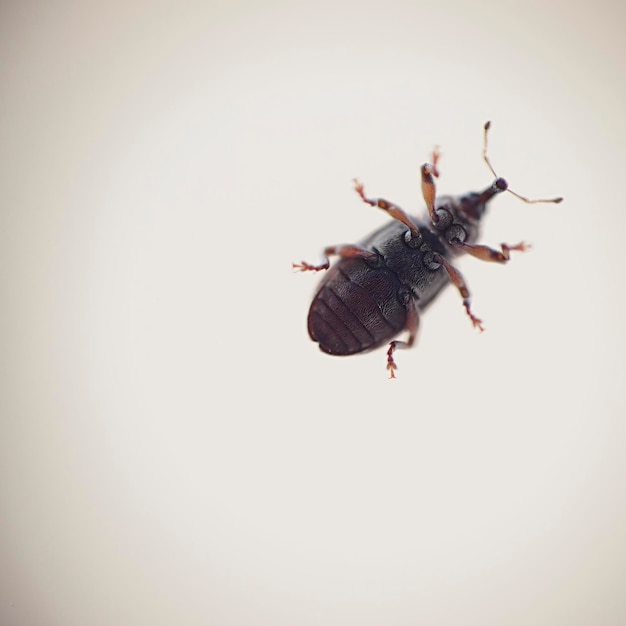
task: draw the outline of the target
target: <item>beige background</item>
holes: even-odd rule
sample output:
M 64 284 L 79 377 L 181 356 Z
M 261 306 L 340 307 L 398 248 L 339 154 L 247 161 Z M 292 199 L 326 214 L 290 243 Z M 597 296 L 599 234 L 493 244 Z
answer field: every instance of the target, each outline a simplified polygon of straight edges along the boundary
M 0 621 L 6 626 L 195 625 L 619 625 L 626 623 L 626 459 L 624 246 L 625 100 L 624 4 L 619 2 L 329 2 L 3 2 L 0 12 L 0 275 L 2 283 L 0 376 Z M 488 331 L 473 333 L 457 294 L 449 290 L 423 318 L 418 349 L 398 354 L 399 380 L 386 380 L 384 351 L 344 360 L 323 356 L 305 334 L 306 311 L 318 277 L 291 273 L 291 260 L 316 260 L 323 245 L 359 239 L 386 219 L 358 201 L 350 183 L 358 175 L 370 191 L 421 213 L 418 168 L 436 142 L 443 148 L 441 192 L 481 189 L 492 180 L 480 157 L 482 123 L 493 119 L 492 160 L 514 189 L 531 196 L 564 195 L 564 204 L 527 206 L 508 195 L 494 202 L 482 239 L 489 243 L 531 241 L 535 248 L 503 268 L 464 258 L 461 265 Z

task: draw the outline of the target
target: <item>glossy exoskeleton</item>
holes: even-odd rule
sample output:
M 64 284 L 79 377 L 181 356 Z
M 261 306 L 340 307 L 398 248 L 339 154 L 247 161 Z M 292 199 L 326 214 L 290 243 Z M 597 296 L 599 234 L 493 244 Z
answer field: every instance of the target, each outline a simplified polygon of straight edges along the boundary
M 464 307 L 474 327 L 483 330 L 482 322 L 471 311 L 469 291 L 461 273 L 450 263 L 457 255 L 467 253 L 481 260 L 504 263 L 509 260 L 511 251 L 524 251 L 528 246 L 523 242 L 513 245 L 501 244 L 501 251 L 477 243 L 480 223 L 489 200 L 506 189 L 525 202 L 561 202 L 561 198 L 546 200 L 530 200 L 509 190 L 506 180 L 497 176 L 487 156 L 487 135 L 490 125 L 488 121 L 484 127 L 483 157 L 496 180 L 482 192 L 471 192 L 457 197 L 447 196 L 436 197 L 434 180 L 439 174 L 437 167 L 439 152 L 435 148 L 431 162 L 421 167 L 422 192 L 428 211 L 424 219 L 409 216 L 398 206 L 386 200 L 366 197 L 362 184 L 355 180 L 355 190 L 364 202 L 385 211 L 394 219 L 357 244 L 342 244 L 325 248 L 323 264 L 313 265 L 303 262 L 292 266 L 302 271 L 329 270 L 321 282 L 311 304 L 308 319 L 308 333 L 322 351 L 332 355 L 349 355 L 375 349 L 388 342 L 387 365 L 391 378 L 395 377 L 394 350 L 414 345 L 419 323 L 419 315 L 448 284 L 452 283 L 462 295 Z M 403 329 L 408 331 L 407 342 L 393 340 Z M 329 255 L 338 255 L 341 259 L 330 268 Z

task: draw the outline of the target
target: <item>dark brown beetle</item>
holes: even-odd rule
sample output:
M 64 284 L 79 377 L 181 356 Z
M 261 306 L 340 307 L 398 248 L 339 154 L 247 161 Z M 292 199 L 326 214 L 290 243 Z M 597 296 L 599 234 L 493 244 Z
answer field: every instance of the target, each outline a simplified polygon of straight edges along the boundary
M 327 270 L 330 266 L 329 255 L 337 255 L 341 258 L 329 271 L 321 282 L 312 302 L 308 318 L 308 333 L 322 351 L 332 355 L 350 355 L 377 348 L 388 342 L 387 365 L 391 378 L 395 377 L 394 350 L 413 346 L 419 325 L 419 315 L 450 282 L 457 288 L 474 327 L 483 330 L 482 322 L 471 312 L 469 291 L 461 274 L 449 261 L 465 252 L 481 260 L 504 263 L 509 260 L 511 251 L 523 251 L 529 246 L 522 242 L 515 245 L 501 244 L 501 252 L 477 243 L 480 222 L 486 210 L 487 203 L 497 194 L 507 190 L 525 202 L 561 202 L 562 198 L 543 200 L 530 200 L 511 191 L 504 179 L 497 176 L 487 156 L 487 138 L 490 122 L 484 125 L 483 158 L 494 176 L 494 182 L 481 193 L 471 192 L 458 197 L 446 196 L 436 197 L 434 180 L 439 174 L 437 167 L 440 152 L 433 150 L 432 163 L 421 167 L 422 192 L 428 211 L 425 221 L 411 217 L 398 206 L 385 200 L 365 197 L 363 185 L 355 179 L 355 189 L 364 202 L 387 212 L 394 220 L 373 233 L 359 244 L 345 244 L 326 247 L 323 264 L 293 263 L 294 268 L 303 271 Z M 404 329 L 410 333 L 406 342 L 392 339 Z

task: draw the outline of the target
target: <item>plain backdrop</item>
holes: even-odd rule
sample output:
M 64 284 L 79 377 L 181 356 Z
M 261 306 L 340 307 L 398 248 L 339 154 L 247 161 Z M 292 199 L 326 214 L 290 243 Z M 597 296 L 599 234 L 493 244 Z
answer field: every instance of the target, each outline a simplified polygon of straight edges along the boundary
M 626 623 L 625 220 L 626 125 L 625 4 L 616 0 L 379 2 L 230 0 L 72 2 L 52 0 L 0 4 L 0 621 L 4 626 L 253 625 L 621 625 Z M 324 245 L 357 241 L 387 218 L 358 200 L 350 181 L 358 175 L 369 191 L 420 214 L 419 166 L 441 145 L 441 193 L 481 190 L 493 179 L 481 159 L 482 125 L 492 119 L 491 159 L 515 191 L 531 197 L 565 196 L 563 204 L 526 205 L 507 193 L 493 201 L 481 241 L 489 243 L 528 241 L 535 247 L 502 267 L 466 257 L 459 262 L 487 331 L 473 331 L 456 292 L 450 289 L 423 316 L 417 349 L 397 352 L 398 380 L 387 380 L 384 350 L 346 359 L 323 355 L 306 334 L 306 311 L 319 276 L 292 272 L 291 261 L 317 261 Z

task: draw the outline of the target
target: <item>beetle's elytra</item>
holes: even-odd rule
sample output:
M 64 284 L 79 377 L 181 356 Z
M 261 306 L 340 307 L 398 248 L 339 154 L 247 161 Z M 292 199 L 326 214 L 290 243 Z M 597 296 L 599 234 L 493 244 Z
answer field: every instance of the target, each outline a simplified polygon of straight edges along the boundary
M 488 203 L 495 195 L 507 190 L 526 203 L 548 202 L 559 203 L 563 198 L 530 200 L 510 190 L 506 181 L 496 175 L 487 155 L 487 141 L 490 121 L 484 125 L 483 158 L 495 178 L 494 182 L 482 192 L 470 192 L 460 196 L 436 196 L 434 178 L 438 176 L 439 150 L 433 150 L 432 162 L 421 166 L 421 187 L 427 210 L 424 219 L 411 217 L 398 206 L 384 199 L 366 197 L 363 185 L 355 179 L 355 190 L 364 202 L 387 212 L 394 219 L 357 244 L 343 244 L 324 248 L 324 261 L 317 266 L 304 262 L 292 264 L 294 268 L 303 271 L 329 270 L 321 282 L 313 298 L 308 317 L 308 331 L 312 340 L 318 343 L 321 350 L 332 355 L 344 356 L 375 349 L 388 342 L 387 367 L 391 378 L 395 377 L 396 364 L 392 355 L 397 348 L 407 348 L 414 344 L 419 324 L 419 316 L 448 283 L 452 283 L 460 292 L 464 307 L 474 327 L 483 330 L 482 321 L 473 314 L 470 304 L 470 293 L 463 277 L 451 262 L 458 255 L 467 253 L 481 260 L 504 263 L 509 260 L 511 251 L 524 251 L 528 246 L 523 242 L 513 245 L 501 244 L 501 251 L 477 243 L 480 224 Z M 404 330 L 408 331 L 408 340 L 399 342 L 393 338 Z M 339 260 L 330 268 L 330 255 L 340 256 Z

